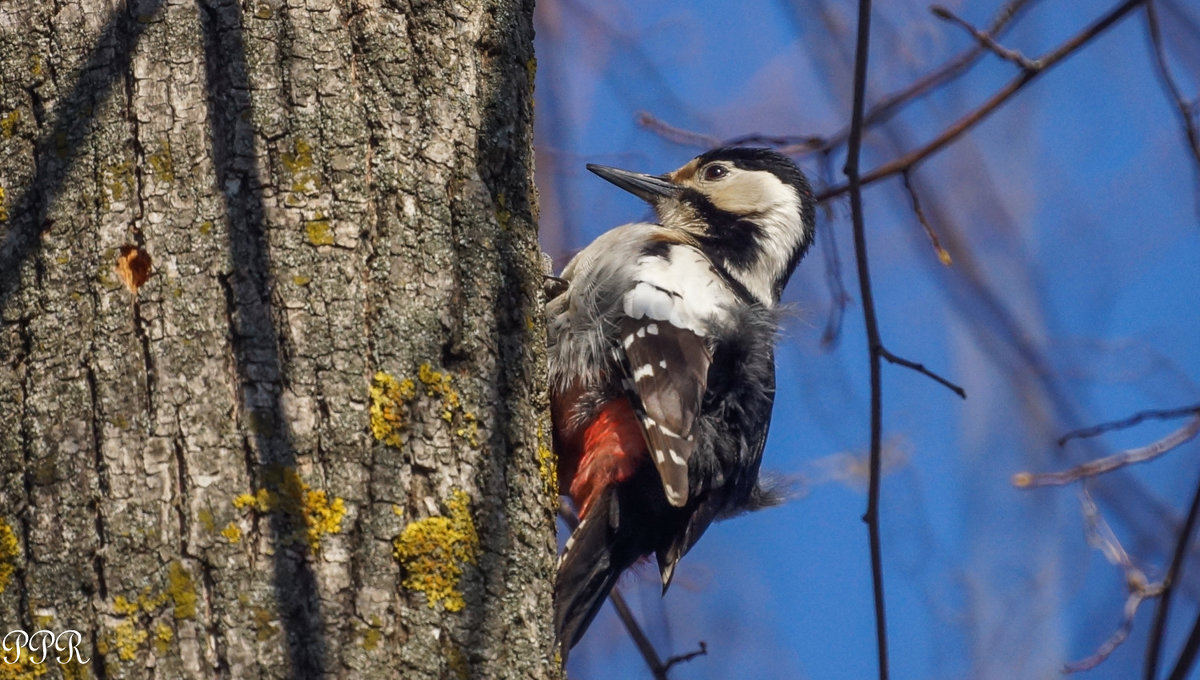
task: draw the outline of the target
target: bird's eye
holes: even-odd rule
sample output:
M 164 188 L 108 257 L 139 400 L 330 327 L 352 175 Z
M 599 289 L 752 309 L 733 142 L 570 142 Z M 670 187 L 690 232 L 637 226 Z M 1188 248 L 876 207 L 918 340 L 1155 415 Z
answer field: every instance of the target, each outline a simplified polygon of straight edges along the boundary
M 705 169 L 703 175 L 704 179 L 709 181 L 718 180 L 724 177 L 728 174 L 728 170 L 724 165 L 710 165 Z

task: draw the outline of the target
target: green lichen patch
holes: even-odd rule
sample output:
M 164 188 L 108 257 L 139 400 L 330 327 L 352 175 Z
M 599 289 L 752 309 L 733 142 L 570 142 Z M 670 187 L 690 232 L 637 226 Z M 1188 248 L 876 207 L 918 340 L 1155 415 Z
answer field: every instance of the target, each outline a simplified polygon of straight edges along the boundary
M 163 623 L 158 623 L 155 627 L 155 631 L 153 643 L 156 651 L 160 654 L 166 654 L 174 637 L 174 632 L 172 628 Z
M 197 513 L 197 519 L 204 529 L 209 532 L 216 532 L 216 519 L 211 510 L 202 507 Z
M 196 613 L 197 592 L 191 574 L 181 562 L 175 561 L 170 564 L 168 571 L 168 587 L 166 593 L 171 599 L 173 606 L 173 615 L 176 620 L 193 619 Z
M 332 245 L 335 243 L 330 220 L 325 217 L 323 213 L 318 212 L 314 218 L 305 222 L 307 238 L 310 244 L 315 246 Z
M 508 209 L 507 204 L 506 196 L 503 192 L 499 192 L 496 197 L 497 207 L 495 212 L 497 220 L 502 231 L 508 231 L 510 222 L 512 217 L 512 212 Z
M 21 118 L 21 113 L 19 109 L 14 109 L 0 119 L 0 134 L 5 138 L 9 138 L 13 137 L 20 122 Z
M 341 532 L 341 522 L 345 515 L 345 504 L 342 498 L 330 497 L 325 490 L 313 489 L 302 479 L 294 467 L 273 465 L 263 469 L 265 485 L 253 494 L 243 494 L 233 499 L 233 505 L 239 509 L 249 509 L 261 513 L 280 513 L 289 518 L 294 528 L 290 535 L 284 537 L 285 542 L 296 543 L 306 543 L 314 554 L 320 551 L 322 537 L 328 534 L 336 534 Z
M 383 637 L 382 623 L 378 616 L 372 616 L 368 625 L 362 630 L 363 639 L 361 645 L 364 650 L 368 651 L 372 651 L 376 649 Z
M 112 201 L 123 201 L 132 196 L 134 183 L 133 163 L 127 160 L 122 162 L 107 164 L 102 169 L 101 184 L 104 190 L 104 206 L 107 210 Z
M 8 220 L 8 214 L 6 200 L 6 195 L 4 187 L 0 184 L 0 223 Z
M 470 676 L 470 669 L 466 655 L 461 648 L 448 638 L 443 638 L 443 653 L 446 660 L 446 666 L 456 680 L 467 680 Z
M 17 560 L 20 554 L 20 547 L 15 533 L 11 526 L 4 520 L 0 518 L 0 593 L 3 593 L 9 583 L 16 568 Z
M 173 168 L 173 164 L 169 141 L 165 139 L 158 141 L 158 149 L 147 157 L 147 161 L 157 177 L 162 181 L 170 182 L 175 179 Z
M 280 158 L 284 171 L 291 177 L 290 191 L 294 193 L 308 193 L 316 191 L 320 183 L 320 176 L 314 169 L 314 162 L 311 144 L 303 138 L 294 140 L 292 151 L 282 153 Z
M 394 553 L 404 573 L 401 586 L 424 594 L 431 609 L 441 602 L 446 611 L 457 612 L 464 608 L 465 602 L 459 588 L 465 565 L 476 563 L 479 540 L 469 506 L 470 499 L 465 491 L 455 490 L 445 504 L 448 516 L 433 516 L 409 523 L 393 541 Z
M 275 620 L 275 615 L 271 610 L 261 607 L 250 607 L 251 624 L 255 631 L 255 637 L 257 641 L 262 642 L 274 637 L 280 629 Z

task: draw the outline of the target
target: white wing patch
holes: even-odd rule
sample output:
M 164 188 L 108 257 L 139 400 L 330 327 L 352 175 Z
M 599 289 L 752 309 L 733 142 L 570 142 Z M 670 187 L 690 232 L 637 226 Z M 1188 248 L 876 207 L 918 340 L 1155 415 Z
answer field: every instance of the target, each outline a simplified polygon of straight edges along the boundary
M 666 322 L 704 337 L 713 321 L 725 321 L 728 317 L 728 308 L 736 304 L 736 299 L 721 276 L 713 268 L 711 262 L 693 247 L 674 243 L 667 250 L 665 255 L 641 255 L 634 268 L 634 286 L 625 294 L 622 302 L 624 314 L 633 319 L 647 318 Z M 648 324 L 641 332 L 655 335 L 659 330 L 657 324 Z
M 729 309 L 738 303 L 735 295 L 708 259 L 692 246 L 676 243 L 643 252 L 633 265 L 632 287 L 622 297 L 622 310 L 626 318 L 620 326 L 624 368 L 634 384 L 629 394 L 639 416 L 652 458 L 659 473 L 668 503 L 679 508 L 686 504 L 690 493 L 688 462 L 696 445 L 692 432 L 707 386 L 707 374 L 711 359 L 705 338 L 714 326 L 729 321 Z

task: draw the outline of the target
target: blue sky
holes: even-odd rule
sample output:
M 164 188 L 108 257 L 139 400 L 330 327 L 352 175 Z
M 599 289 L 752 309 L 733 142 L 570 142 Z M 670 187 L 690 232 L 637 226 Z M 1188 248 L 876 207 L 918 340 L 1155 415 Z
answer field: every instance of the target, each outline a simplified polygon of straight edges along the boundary
M 912 371 L 884 367 L 884 439 L 889 461 L 882 506 L 889 632 L 895 678 L 1054 678 L 1063 664 L 1090 655 L 1119 625 L 1125 594 L 1122 573 L 1085 542 L 1078 487 L 1018 491 L 1008 482 L 1015 471 L 1050 471 L 1161 437 L 1183 422 L 1158 423 L 1059 449 L 1053 440 L 1070 429 L 1141 411 L 1200 402 L 1200 313 L 1200 231 L 1196 179 L 1175 112 L 1155 76 L 1142 15 L 1137 12 L 1034 83 L 955 145 L 923 163 L 913 177 L 924 206 L 956 262 L 939 265 L 896 177 L 877 184 L 864 193 L 878 315 L 887 348 L 946 375 L 968 389 L 966 402 Z M 664 656 L 688 652 L 704 639 L 709 654 L 671 670 L 674 680 L 729 677 L 849 679 L 873 677 L 876 665 L 861 466 L 868 438 L 866 353 L 844 200 L 819 215 L 818 238 L 837 251 L 850 301 L 836 345 L 820 344 L 831 307 L 828 259 L 814 247 L 784 295 L 793 308 L 778 357 L 779 393 L 764 466 L 799 478 L 802 495 L 787 506 L 714 526 L 683 561 L 669 596 L 660 599 L 653 570 L 627 576 L 620 584 Z M 678 127 L 721 139 L 749 133 L 831 135 L 848 120 L 854 3 L 764 2 L 635 3 L 546 0 L 538 4 L 537 158 L 543 247 L 561 263 L 606 229 L 647 216 L 645 205 L 585 171 L 587 161 L 658 173 L 675 168 L 704 149 L 672 141 L 636 123 L 640 110 Z M 1160 577 L 1178 521 L 1200 476 L 1199 444 L 1192 442 L 1160 460 L 1090 485 L 1104 518 L 1150 579 Z M 964 31 L 931 17 L 925 3 L 892 3 L 875 13 L 869 93 L 873 99 L 907 84 L 972 43 Z M 867 137 L 863 165 L 867 169 L 927 140 L 1014 76 L 1014 66 L 989 55 L 964 77 L 918 102 Z M 1117 3 L 1041 1 L 1023 13 L 1002 41 L 1033 56 L 1051 48 Z M 571 658 L 574 678 L 648 677 L 641 659 L 607 607 Z M 1187 93 L 1200 89 L 1199 10 L 1159 2 L 1174 66 Z M 1139 674 L 1152 602 L 1136 618 L 1133 636 L 1106 662 L 1080 678 L 1127 678 Z M 986 24 L 999 2 L 947 4 L 977 26 Z M 1174 630 L 1185 630 L 1195 613 L 1195 580 L 1175 606 Z M 798 158 L 816 185 L 825 183 L 820 158 Z M 829 166 L 839 181 L 842 157 L 836 155 Z

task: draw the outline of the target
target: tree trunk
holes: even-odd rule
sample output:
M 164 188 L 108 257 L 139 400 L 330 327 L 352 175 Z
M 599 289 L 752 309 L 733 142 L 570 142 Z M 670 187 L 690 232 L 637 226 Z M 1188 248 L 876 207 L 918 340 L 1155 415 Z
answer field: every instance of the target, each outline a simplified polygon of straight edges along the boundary
M 302 0 L 75 2 L 16 0 L 0 4 L 0 611 L 0 631 L 80 631 L 82 659 L 35 665 L 28 649 L 19 663 L 48 677 L 155 678 L 361 677 L 366 678 L 556 678 L 550 612 L 556 495 L 546 431 L 541 281 L 531 169 L 532 1 Z

